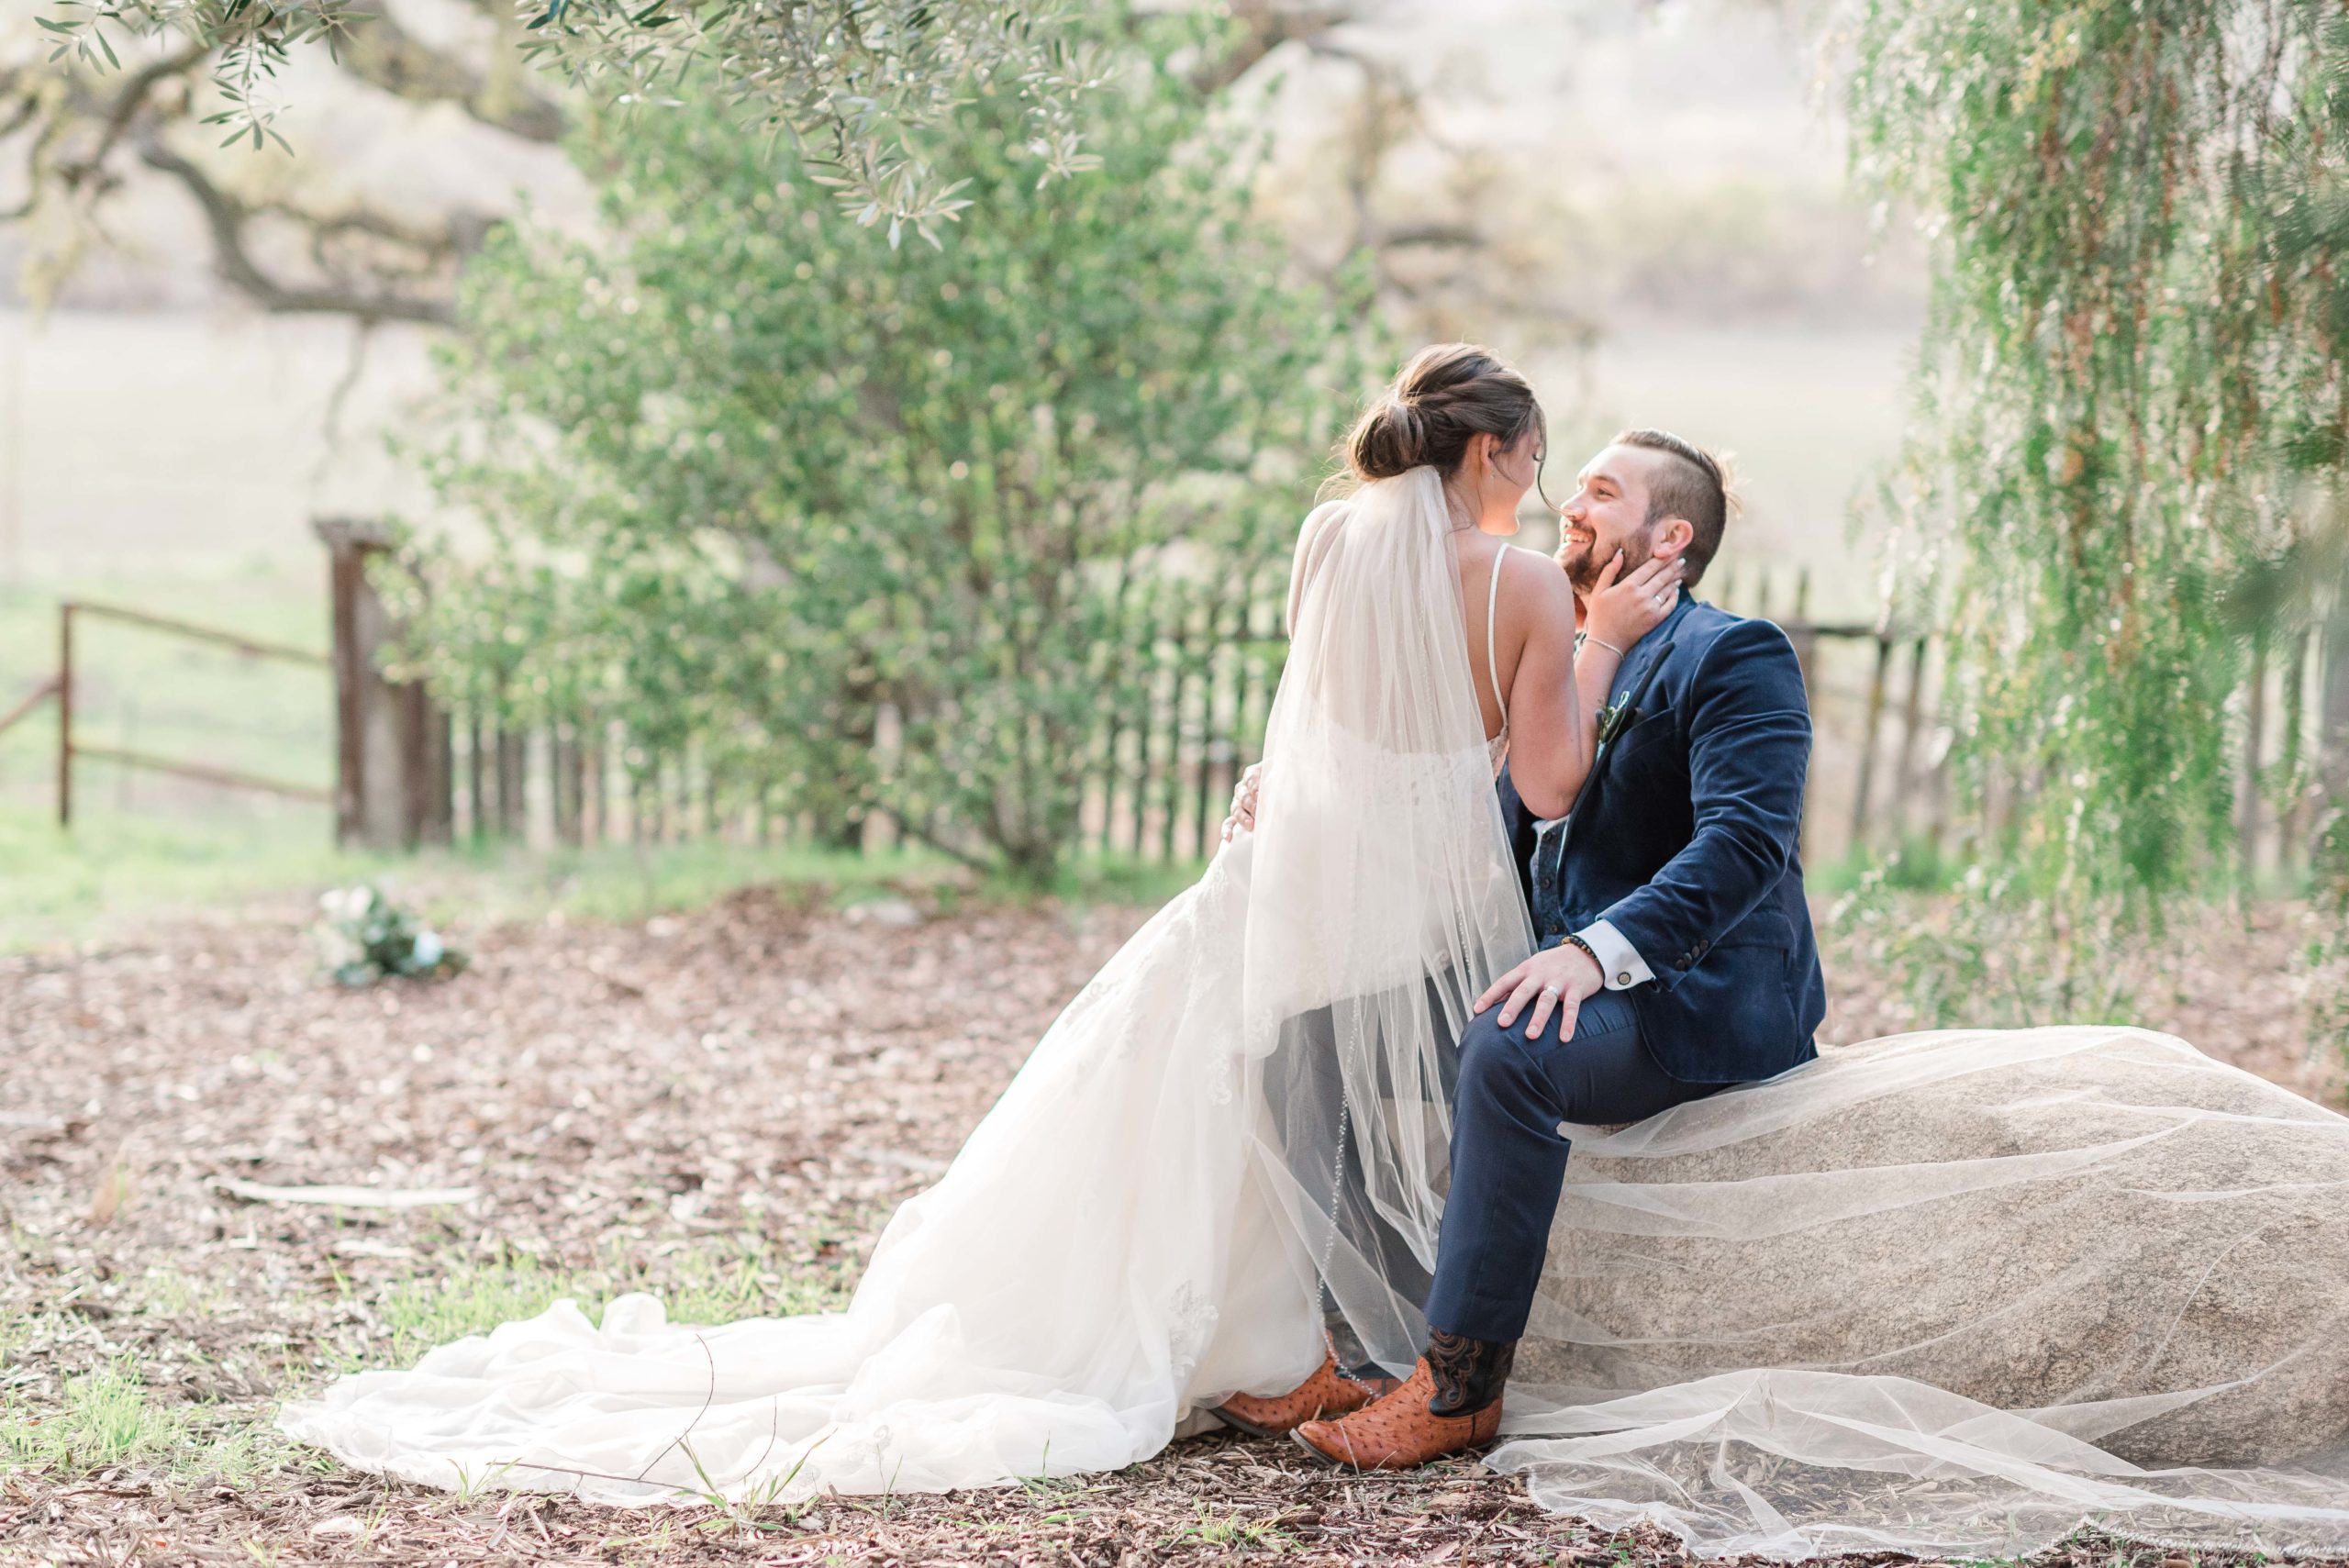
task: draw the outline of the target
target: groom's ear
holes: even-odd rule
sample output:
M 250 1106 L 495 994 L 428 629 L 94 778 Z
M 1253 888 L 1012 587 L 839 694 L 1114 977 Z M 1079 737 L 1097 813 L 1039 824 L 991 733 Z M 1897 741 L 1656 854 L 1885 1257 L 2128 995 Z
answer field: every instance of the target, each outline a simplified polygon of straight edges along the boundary
M 1695 531 L 1693 525 L 1684 518 L 1670 516 L 1658 523 L 1651 550 L 1653 559 L 1666 561 L 1677 560 L 1686 552 L 1694 540 Z

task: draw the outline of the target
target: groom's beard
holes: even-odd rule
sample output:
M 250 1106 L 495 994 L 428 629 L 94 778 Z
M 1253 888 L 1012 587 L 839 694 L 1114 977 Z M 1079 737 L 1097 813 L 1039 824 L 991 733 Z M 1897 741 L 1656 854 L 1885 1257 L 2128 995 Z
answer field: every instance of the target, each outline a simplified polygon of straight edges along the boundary
M 1597 543 L 1570 545 L 1559 560 L 1577 597 L 1586 597 L 1597 588 L 1604 561 L 1598 554 Z M 1643 530 L 1618 547 L 1624 551 L 1624 563 L 1615 578 L 1620 582 L 1652 559 L 1652 540 Z

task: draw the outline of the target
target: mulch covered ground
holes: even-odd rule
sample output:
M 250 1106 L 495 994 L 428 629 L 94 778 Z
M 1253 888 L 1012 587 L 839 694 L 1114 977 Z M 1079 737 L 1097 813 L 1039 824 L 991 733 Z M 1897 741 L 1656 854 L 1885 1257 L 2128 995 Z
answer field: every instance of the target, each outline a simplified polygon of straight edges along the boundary
M 642 1284 L 768 1311 L 801 1308 L 845 1287 L 890 1207 L 936 1174 L 1059 1007 L 1146 911 L 979 908 L 905 926 L 752 893 L 701 913 L 625 926 L 540 924 L 470 931 L 474 967 L 451 982 L 341 992 L 317 980 L 298 900 L 211 922 L 174 921 L 103 951 L 0 959 L 0 1563 L 943 1562 L 1658 1562 L 1681 1557 L 1668 1538 L 1607 1536 L 1531 1507 L 1515 1483 L 1461 1463 L 1399 1477 L 1347 1475 L 1310 1464 L 1288 1443 L 1204 1437 L 1116 1476 L 955 1496 L 823 1500 L 796 1510 L 608 1510 L 541 1496 L 457 1496 L 347 1473 L 267 1434 L 273 1402 L 340 1367 L 395 1359 L 559 1277 Z M 2193 951 L 2215 979 L 2173 1026 L 2309 1093 L 2336 1093 L 2291 1042 L 2286 988 L 2296 935 L 2288 911 L 2261 928 L 2210 929 Z M 404 1209 L 322 1207 L 254 1198 L 251 1186 L 476 1187 L 469 1203 Z M 1871 975 L 1842 972 L 1834 1039 L 1904 1027 L 1898 1002 Z M 2049 1563 L 2162 1565 L 2164 1553 L 2091 1539 L 2049 1554 Z M 71 1454 L 43 1445 L 40 1422 L 76 1434 Z M 120 1410 L 94 1408 L 95 1391 L 127 1389 Z

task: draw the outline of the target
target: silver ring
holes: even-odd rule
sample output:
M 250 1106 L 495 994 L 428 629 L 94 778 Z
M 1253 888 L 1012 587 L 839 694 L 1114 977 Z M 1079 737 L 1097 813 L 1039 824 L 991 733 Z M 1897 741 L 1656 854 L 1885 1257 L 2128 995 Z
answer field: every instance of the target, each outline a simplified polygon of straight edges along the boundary
M 1543 988 L 1540 994 L 1543 997 L 1554 1001 L 1562 995 L 1562 990 L 1556 986 L 1548 986 Z

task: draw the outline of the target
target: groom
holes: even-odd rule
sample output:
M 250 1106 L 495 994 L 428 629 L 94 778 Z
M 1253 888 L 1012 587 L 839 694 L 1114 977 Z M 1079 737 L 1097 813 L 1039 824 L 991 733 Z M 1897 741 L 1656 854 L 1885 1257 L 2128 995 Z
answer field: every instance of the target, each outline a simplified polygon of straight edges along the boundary
M 1559 1126 L 1631 1123 L 1734 1084 L 1767 1078 L 1810 1059 L 1825 994 L 1797 853 L 1811 731 L 1801 667 L 1781 629 L 1687 598 L 1624 654 L 1600 728 L 1601 751 L 1568 817 L 1549 822 L 1531 817 L 1505 772 L 1499 784 L 1504 817 L 1532 914 L 1538 951 L 1485 993 L 1462 1039 L 1446 1199 L 1432 1287 L 1424 1307 L 1431 1335 L 1424 1364 L 1398 1389 L 1341 1419 L 1303 1422 L 1296 1438 L 1324 1459 L 1367 1467 L 1411 1466 L 1494 1440 L 1504 1386 L 1535 1296 L 1571 1148 Z M 1594 589 L 1601 565 L 1621 550 L 1626 573 L 1651 559 L 1679 560 L 1693 590 L 1720 546 L 1729 504 L 1719 462 L 1664 431 L 1629 430 L 1590 461 L 1567 505 L 1559 560 L 1579 595 Z

